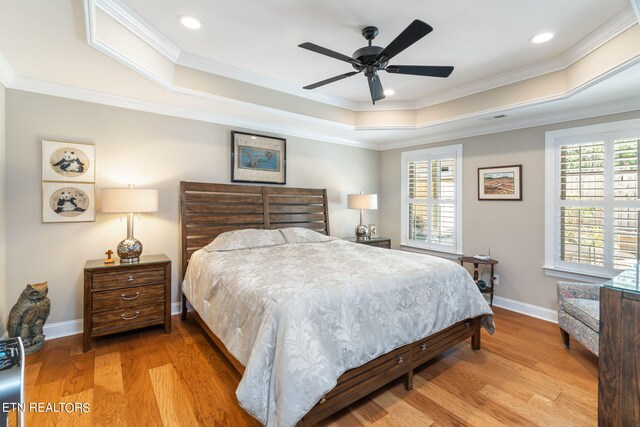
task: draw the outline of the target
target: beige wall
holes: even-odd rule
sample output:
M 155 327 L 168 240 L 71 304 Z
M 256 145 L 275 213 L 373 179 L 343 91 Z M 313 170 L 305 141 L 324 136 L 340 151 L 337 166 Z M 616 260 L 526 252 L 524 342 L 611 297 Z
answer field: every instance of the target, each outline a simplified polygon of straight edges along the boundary
M 640 117 L 640 111 L 635 112 L 480 136 L 421 146 L 382 152 L 380 163 L 380 232 L 389 235 L 396 247 L 400 240 L 400 217 L 401 213 L 400 196 L 401 152 L 452 144 L 463 144 L 463 252 L 468 255 L 487 252 L 490 247 L 492 257 L 498 260 L 497 272 L 500 276 L 500 282 L 495 295 L 551 309 L 556 309 L 556 279 L 546 276 L 541 268 L 544 263 L 544 162 L 545 132 L 553 130 Z M 477 201 L 477 167 L 523 164 L 523 201 Z
M 6 295 L 6 267 L 5 244 L 6 237 L 5 216 L 5 206 L 6 202 L 5 195 L 5 97 L 6 91 L 4 86 L 0 82 L 0 337 L 4 332 L 6 327 L 6 323 L 8 312 L 8 307 Z
M 97 213 L 95 223 L 41 223 L 41 139 L 46 138 L 67 141 L 91 142 L 96 144 L 96 186 L 98 198 L 101 188 L 124 185 L 132 181 L 137 187 L 159 188 L 159 213 L 143 216 L 141 222 L 136 222 L 136 236 L 143 242 L 145 254 L 166 253 L 173 261 L 173 301 L 178 301 L 179 241 L 179 180 L 229 183 L 230 171 L 230 127 L 12 90 L 7 90 L 7 200 L 12 201 L 7 207 L 7 246 L 12 248 L 7 257 L 7 296 L 9 303 L 13 302 L 27 283 L 49 281 L 52 312 L 48 323 L 82 318 L 82 271 L 85 260 L 102 258 L 107 249 L 113 249 L 126 233 L 124 222 L 120 222 L 117 215 Z M 375 151 L 287 137 L 287 186 L 327 188 L 329 193 L 332 235 L 338 236 L 351 235 L 359 214 L 346 209 L 346 193 L 359 191 L 378 192 L 379 153 Z M 378 219 L 374 212 L 367 217 L 372 223 Z

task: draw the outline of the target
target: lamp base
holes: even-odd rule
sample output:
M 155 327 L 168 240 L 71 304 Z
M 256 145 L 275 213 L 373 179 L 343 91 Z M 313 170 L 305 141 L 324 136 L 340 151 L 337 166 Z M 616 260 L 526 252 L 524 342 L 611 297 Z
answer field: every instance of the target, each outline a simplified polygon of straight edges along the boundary
M 134 238 L 126 238 L 118 244 L 117 249 L 117 253 L 120 259 L 120 263 L 134 263 L 139 262 L 143 247 L 140 241 Z
M 355 229 L 355 233 L 357 240 L 367 240 L 369 237 L 369 231 L 367 226 L 362 224 L 359 224 Z

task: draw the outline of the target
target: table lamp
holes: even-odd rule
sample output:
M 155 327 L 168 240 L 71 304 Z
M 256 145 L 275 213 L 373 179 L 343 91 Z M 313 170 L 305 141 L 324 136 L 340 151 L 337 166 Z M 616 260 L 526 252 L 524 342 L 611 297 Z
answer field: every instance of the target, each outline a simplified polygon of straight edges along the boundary
M 118 244 L 117 253 L 120 259 L 121 263 L 134 263 L 139 262 L 143 247 L 140 241 L 134 238 L 134 213 L 158 212 L 158 191 L 155 189 L 142 189 L 134 188 L 131 184 L 128 188 L 107 188 L 102 190 L 101 207 L 101 211 L 105 213 L 114 213 L 127 214 L 127 237 Z
M 348 194 L 348 209 L 360 209 L 360 223 L 355 230 L 356 238 L 359 240 L 365 240 L 369 238 L 369 232 L 368 228 L 363 221 L 363 213 L 365 209 L 377 209 L 377 194 L 361 194 Z

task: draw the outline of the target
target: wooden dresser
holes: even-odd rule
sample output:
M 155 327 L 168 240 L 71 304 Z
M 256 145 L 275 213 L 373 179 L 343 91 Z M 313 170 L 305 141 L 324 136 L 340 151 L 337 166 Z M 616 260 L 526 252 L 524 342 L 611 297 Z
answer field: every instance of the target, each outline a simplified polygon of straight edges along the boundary
M 86 262 L 84 272 L 84 326 L 83 349 L 90 352 L 93 338 L 152 325 L 164 325 L 165 334 L 171 332 L 170 314 L 171 260 L 165 255 L 141 256 L 140 262 L 132 264 L 120 264 L 118 259 L 115 264 L 105 265 L 103 260 L 91 260 Z
M 636 274 L 635 270 L 628 270 L 605 284 L 600 291 L 599 373 L 598 394 L 598 426 L 637 426 L 640 422 L 640 288 L 635 280 Z
M 363 244 L 371 246 L 379 247 L 387 249 L 391 249 L 391 243 L 390 238 L 384 237 L 373 237 L 363 240 L 359 240 L 355 237 L 343 238 L 346 240 L 355 243 Z

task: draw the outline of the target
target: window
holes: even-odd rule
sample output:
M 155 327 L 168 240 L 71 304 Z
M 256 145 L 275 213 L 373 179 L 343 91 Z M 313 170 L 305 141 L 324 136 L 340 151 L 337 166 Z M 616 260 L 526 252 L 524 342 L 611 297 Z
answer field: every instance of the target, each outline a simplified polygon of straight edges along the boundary
M 640 206 L 638 187 L 640 175 L 640 120 L 627 121 L 552 132 L 547 133 L 547 155 L 546 268 L 603 277 L 610 277 L 635 264 L 638 245 L 638 213 Z
M 462 157 L 462 145 L 405 152 L 401 154 L 402 164 L 402 231 L 401 245 L 457 254 L 461 249 L 461 204 L 460 197 Z

